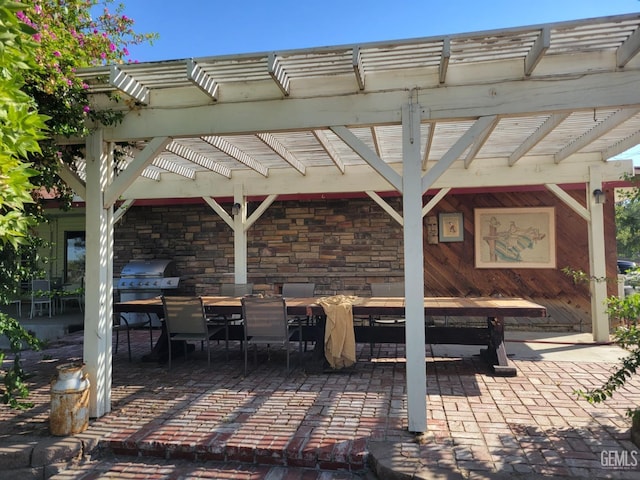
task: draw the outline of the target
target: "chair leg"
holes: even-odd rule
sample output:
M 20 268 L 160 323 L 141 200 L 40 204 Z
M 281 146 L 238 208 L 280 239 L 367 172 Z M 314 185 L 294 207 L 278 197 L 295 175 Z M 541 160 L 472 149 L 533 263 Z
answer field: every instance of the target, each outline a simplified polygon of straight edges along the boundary
M 172 354 L 171 343 L 172 345 L 171 339 L 169 335 L 167 335 L 168 343 L 168 368 L 171 369 L 172 358 Z
M 374 342 L 372 341 L 370 341 L 370 356 L 374 357 L 373 356 L 374 352 Z M 371 316 L 369 316 L 369 326 L 372 327 L 374 326 L 373 317 Z
M 244 376 L 248 375 L 247 374 L 248 353 L 248 345 L 245 345 L 244 352 Z
M 132 359 L 131 347 L 130 338 L 130 329 L 128 328 L 126 330 L 127 336 L 128 350 L 128 354 L 129 360 L 131 363 Z
M 146 313 L 148 320 L 149 325 L 150 343 L 150 350 L 153 350 L 153 338 L 152 319 L 149 313 Z
M 117 328 L 115 332 L 116 334 L 116 342 L 114 350 L 114 352 L 116 355 L 118 351 L 119 339 L 119 331 Z

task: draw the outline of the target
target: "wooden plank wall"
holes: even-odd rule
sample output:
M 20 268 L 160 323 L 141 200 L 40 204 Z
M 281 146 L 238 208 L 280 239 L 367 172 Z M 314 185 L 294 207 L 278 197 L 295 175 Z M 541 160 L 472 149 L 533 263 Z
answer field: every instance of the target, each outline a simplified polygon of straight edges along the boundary
M 464 241 L 428 244 L 425 236 L 425 290 L 436 295 L 459 295 L 463 296 L 482 295 L 524 296 L 534 299 L 554 299 L 553 304 L 561 303 L 575 308 L 582 314 L 590 316 L 590 297 L 587 283 L 575 284 L 572 278 L 561 271 L 564 267 L 589 273 L 587 222 L 548 191 L 539 191 L 507 192 L 447 195 L 430 214 L 445 212 L 462 212 L 464 217 Z M 555 206 L 557 269 L 476 269 L 474 261 L 474 208 L 544 207 Z M 613 192 L 607 192 L 605 232 L 608 270 L 607 278 L 616 279 L 616 253 Z M 585 190 L 568 190 L 572 197 L 585 205 Z M 617 294 L 617 287 L 615 282 L 610 282 L 609 295 Z

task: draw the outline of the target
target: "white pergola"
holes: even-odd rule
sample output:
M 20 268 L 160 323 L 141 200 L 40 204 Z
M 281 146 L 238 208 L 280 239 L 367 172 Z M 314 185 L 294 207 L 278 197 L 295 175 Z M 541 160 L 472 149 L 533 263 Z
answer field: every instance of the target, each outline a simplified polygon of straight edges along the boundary
M 86 294 L 84 358 L 91 380 L 91 416 L 100 417 L 111 410 L 111 333 L 114 223 L 138 199 L 202 197 L 234 231 L 236 283 L 247 282 L 247 234 L 252 225 L 279 195 L 365 192 L 404 227 L 408 425 L 410 431 L 426 432 L 426 381 L 423 312 L 423 218 L 451 189 L 544 185 L 588 222 L 591 277 L 606 277 L 603 229 L 603 210 L 590 193 L 632 171 L 632 161 L 609 160 L 640 142 L 640 13 L 620 16 L 447 36 L 321 48 L 98 67 L 79 72 L 90 86 L 94 109 L 110 108 L 125 113 L 123 122 L 111 127 L 95 126 L 86 142 L 86 158 L 78 162 L 78 172 L 65 168 L 60 174 L 86 202 L 87 223 Z M 599 341 L 608 339 L 609 325 L 605 310 L 606 284 L 592 281 L 593 337 Z M 403 212 L 394 211 L 378 193 L 397 190 L 402 196 Z M 115 164 L 112 153 L 114 142 L 132 142 L 128 158 Z M 562 189 L 567 184 L 586 185 L 585 207 Z M 216 199 L 231 198 L 242 207 L 239 215 L 230 215 Z M 247 197 L 264 199 L 249 217 L 246 206 Z M 436 195 L 424 206 L 422 197 L 428 190 Z

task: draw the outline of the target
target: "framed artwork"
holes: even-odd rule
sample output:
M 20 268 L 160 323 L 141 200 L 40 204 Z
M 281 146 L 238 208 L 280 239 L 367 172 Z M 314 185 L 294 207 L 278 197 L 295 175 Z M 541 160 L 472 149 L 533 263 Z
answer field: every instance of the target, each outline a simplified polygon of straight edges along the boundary
M 459 242 L 464 240 L 463 213 L 439 213 L 439 242 Z
M 476 268 L 556 268 L 555 221 L 555 207 L 535 207 L 533 208 L 499 208 L 475 209 L 475 258 Z

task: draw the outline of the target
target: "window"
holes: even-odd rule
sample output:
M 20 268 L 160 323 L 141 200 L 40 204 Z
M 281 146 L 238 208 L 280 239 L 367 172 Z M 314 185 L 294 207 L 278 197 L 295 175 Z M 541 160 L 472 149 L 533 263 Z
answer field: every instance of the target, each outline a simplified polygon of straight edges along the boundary
M 67 231 L 65 234 L 65 256 L 64 271 L 65 275 L 64 280 L 65 283 L 80 283 L 85 273 L 85 264 L 86 252 L 85 231 Z

